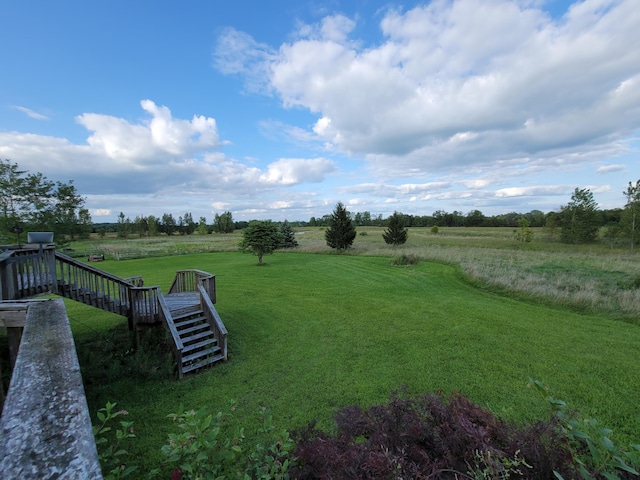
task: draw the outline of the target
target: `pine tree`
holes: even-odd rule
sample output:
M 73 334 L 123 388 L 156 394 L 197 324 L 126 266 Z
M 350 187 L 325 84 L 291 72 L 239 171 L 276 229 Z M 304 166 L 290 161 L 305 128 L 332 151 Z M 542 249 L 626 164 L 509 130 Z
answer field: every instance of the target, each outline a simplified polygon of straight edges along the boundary
M 258 257 L 258 263 L 262 264 L 263 255 L 273 253 L 281 244 L 281 238 L 280 233 L 276 225 L 269 220 L 265 221 L 254 221 L 250 222 L 243 232 L 243 238 L 239 246 L 242 251 L 252 253 Z
M 290 223 L 285 219 L 283 223 L 281 224 L 280 228 L 280 232 L 282 239 L 282 248 L 294 248 L 298 246 L 298 242 L 295 238 L 295 233 Z
M 390 245 L 397 246 L 406 243 L 408 236 L 408 231 L 405 227 L 403 217 L 401 213 L 395 212 L 389 217 L 387 230 L 382 235 L 385 242 Z
M 640 232 L 640 179 L 635 184 L 635 185 L 629 182 L 627 190 L 623 192 L 627 200 L 623 214 L 622 222 L 625 233 L 629 236 L 632 250 L 634 249 L 637 237 Z
M 337 249 L 339 253 L 349 248 L 352 244 L 356 236 L 356 231 L 348 212 L 342 203 L 338 202 L 334 211 L 331 216 L 329 223 L 329 227 L 325 232 L 325 236 L 326 242 L 329 247 Z
M 601 223 L 600 216 L 598 212 L 598 205 L 595 200 L 592 192 L 588 189 L 582 189 L 576 188 L 568 205 L 561 207 L 560 217 L 561 225 L 561 238 L 564 243 L 586 243 L 595 240 Z

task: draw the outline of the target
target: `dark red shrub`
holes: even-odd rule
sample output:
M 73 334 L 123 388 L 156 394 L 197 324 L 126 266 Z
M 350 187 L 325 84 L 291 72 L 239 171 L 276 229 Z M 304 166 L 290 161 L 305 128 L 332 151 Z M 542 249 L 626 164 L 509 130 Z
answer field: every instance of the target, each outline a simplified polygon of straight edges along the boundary
M 297 445 L 294 454 L 297 458 L 297 465 L 291 473 L 293 478 L 306 479 L 372 479 L 380 480 L 401 478 L 422 479 L 448 479 L 461 478 L 473 469 L 503 472 L 508 460 L 519 459 L 532 467 L 521 465 L 512 468 L 518 468 L 521 478 L 546 480 L 554 477 L 553 470 L 563 473 L 564 478 L 573 478 L 576 472 L 571 469 L 571 456 L 566 450 L 551 421 L 538 423 L 527 429 L 518 429 L 497 418 L 490 412 L 471 402 L 460 394 L 454 394 L 447 398 L 441 395 L 402 396 L 395 393 L 387 404 L 373 406 L 366 410 L 358 406 L 351 406 L 340 410 L 336 416 L 337 434 L 332 437 L 316 429 L 314 424 L 292 433 Z

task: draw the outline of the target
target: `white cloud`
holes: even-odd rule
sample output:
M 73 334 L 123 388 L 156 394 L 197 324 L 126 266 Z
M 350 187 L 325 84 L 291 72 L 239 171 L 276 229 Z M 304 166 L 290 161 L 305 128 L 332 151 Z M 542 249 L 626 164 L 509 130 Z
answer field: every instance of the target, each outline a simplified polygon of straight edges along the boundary
M 34 111 L 28 108 L 21 106 L 13 106 L 13 108 L 24 113 L 31 118 L 38 120 L 50 120 L 50 117 L 47 116 Z
M 623 171 L 627 168 L 626 167 L 625 165 L 617 164 L 613 164 L 611 165 L 607 165 L 599 167 L 598 168 L 596 172 L 598 175 L 611 173 L 616 172 Z
M 132 163 L 140 168 L 147 161 L 155 159 L 160 155 L 172 157 L 182 157 L 206 149 L 212 149 L 220 146 L 215 118 L 200 116 L 194 116 L 192 120 L 173 119 L 170 110 L 164 106 L 157 106 L 152 100 L 141 100 L 141 106 L 152 118 L 138 124 L 133 124 L 121 118 L 93 113 L 87 113 L 77 116 L 75 121 L 94 133 L 86 141 L 96 151 L 117 162 Z
M 293 185 L 305 182 L 312 183 L 317 183 L 322 182 L 327 174 L 336 170 L 336 165 L 332 161 L 322 158 L 314 159 L 281 159 L 269 165 L 267 171 L 259 179 L 268 184 Z
M 250 74 L 262 73 L 261 81 L 280 97 L 284 106 L 299 106 L 319 115 L 312 131 L 337 151 L 363 156 L 379 175 L 396 176 L 513 160 L 534 165 L 563 154 L 590 162 L 589 152 L 609 150 L 626 142 L 640 122 L 640 72 L 639 39 L 640 10 L 633 0 L 576 2 L 561 20 L 554 20 L 531 3 L 502 0 L 461 0 L 454 2 L 439 0 L 407 11 L 391 10 L 384 15 L 379 25 L 385 41 L 367 48 L 351 38 L 354 22 L 336 15 L 299 31 L 300 37 L 264 55 L 265 47 L 260 45 L 255 54 L 243 54 L 264 63 L 260 68 L 250 68 Z
M 564 185 L 551 185 L 547 186 L 538 186 L 516 187 L 511 187 L 500 189 L 495 192 L 495 197 L 513 197 L 536 196 L 548 195 L 553 196 L 565 196 L 572 191 L 576 187 L 571 187 Z
M 112 212 L 111 211 L 110 209 L 94 209 L 96 210 L 92 210 L 91 213 L 92 217 L 106 216 L 110 216 Z

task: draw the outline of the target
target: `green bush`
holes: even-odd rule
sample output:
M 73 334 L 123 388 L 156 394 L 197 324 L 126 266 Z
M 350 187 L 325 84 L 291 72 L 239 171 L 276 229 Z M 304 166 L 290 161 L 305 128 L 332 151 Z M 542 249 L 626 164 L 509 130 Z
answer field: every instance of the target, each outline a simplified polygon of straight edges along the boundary
M 400 266 L 418 265 L 420 258 L 416 255 L 408 254 L 410 255 L 404 254 L 403 254 L 393 260 L 393 265 Z

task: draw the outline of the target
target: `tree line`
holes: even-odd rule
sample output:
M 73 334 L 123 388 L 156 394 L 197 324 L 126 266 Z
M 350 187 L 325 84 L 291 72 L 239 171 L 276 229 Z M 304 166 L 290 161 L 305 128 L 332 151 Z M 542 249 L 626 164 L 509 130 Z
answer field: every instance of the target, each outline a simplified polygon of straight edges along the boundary
M 176 217 L 170 212 L 158 217 L 139 215 L 132 220 L 121 211 L 115 223 L 93 224 L 84 199 L 77 191 L 71 179 L 68 183 L 50 181 L 40 173 L 30 173 L 19 169 L 17 164 L 5 160 L 0 162 L 0 235 L 6 243 L 13 239 L 19 240 L 20 233 L 27 231 L 53 231 L 56 235 L 56 242 L 60 244 L 79 238 L 88 238 L 91 232 L 103 236 L 114 231 L 120 239 L 135 236 L 181 235 L 227 233 L 248 228 L 252 222 L 234 220 L 230 210 L 215 215 L 211 224 L 202 216 L 196 223 L 190 211 Z M 478 208 L 467 212 L 437 210 L 431 215 L 413 215 L 396 212 L 386 218 L 368 211 L 351 213 L 340 202 L 334 211 L 321 217 L 311 217 L 309 221 L 294 221 L 290 225 L 299 227 L 312 226 L 329 228 L 327 235 L 334 235 L 337 221 L 354 226 L 376 226 L 392 228 L 384 233 L 391 244 L 399 244 L 406 236 L 403 229 L 410 227 L 510 227 L 518 229 L 517 238 L 526 241 L 532 239 L 531 227 L 545 227 L 550 237 L 568 243 L 587 243 L 595 240 L 599 234 L 612 244 L 623 239 L 634 249 L 640 229 L 640 179 L 634 183 L 629 182 L 626 190 L 621 192 L 626 200 L 624 207 L 601 210 L 589 188 L 575 189 L 568 204 L 555 211 L 545 213 L 537 209 L 526 213 L 511 212 L 487 217 Z M 326 243 L 336 243 L 330 237 Z M 272 222 L 276 227 L 282 223 Z
M 13 241 L 18 244 L 25 240 L 27 231 L 53 231 L 57 244 L 63 244 L 77 238 L 88 238 L 92 230 L 92 221 L 84 199 L 77 191 L 72 179 L 67 183 L 50 181 L 40 173 L 30 173 L 20 169 L 18 165 L 7 160 L 0 160 L 0 237 L 6 243 Z

